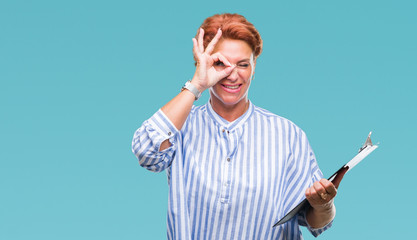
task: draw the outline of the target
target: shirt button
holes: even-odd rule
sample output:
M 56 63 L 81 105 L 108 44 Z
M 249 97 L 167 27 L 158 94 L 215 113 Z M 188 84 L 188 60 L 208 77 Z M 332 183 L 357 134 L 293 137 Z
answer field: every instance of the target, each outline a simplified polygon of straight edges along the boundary
M 222 129 L 222 132 L 225 132 L 225 129 Z
M 173 133 L 170 132 L 168 132 L 168 136 L 169 136 Z
M 227 161 L 230 162 L 230 158 L 227 158 Z

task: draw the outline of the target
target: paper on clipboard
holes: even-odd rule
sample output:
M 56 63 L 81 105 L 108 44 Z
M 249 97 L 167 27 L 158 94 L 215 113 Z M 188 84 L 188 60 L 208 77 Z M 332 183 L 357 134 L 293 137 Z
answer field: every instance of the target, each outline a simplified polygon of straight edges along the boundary
M 370 132 L 366 141 L 363 146 L 359 149 L 359 153 L 346 164 L 341 168 L 349 167 L 348 168 L 347 172 L 349 171 L 365 158 L 379 146 L 377 145 L 373 145 L 370 137 L 371 137 L 372 132 Z M 336 176 L 338 172 L 338 170 L 336 173 L 331 176 L 328 180 L 331 181 L 333 181 Z
M 340 172 L 344 169 L 347 168 L 347 170 L 344 174 L 351 170 L 354 167 L 365 158 L 379 146 L 377 145 L 373 145 L 370 137 L 371 137 L 372 132 L 370 132 L 365 142 L 361 148 L 359 149 L 359 153 L 354 157 L 347 163 L 344 165 L 338 170 L 329 178 L 328 179 L 329 181 L 333 181 L 339 172 Z M 303 209 L 309 206 L 307 199 L 305 199 L 301 202 L 276 223 L 275 223 L 273 227 L 275 227 L 284 223 L 288 221 Z

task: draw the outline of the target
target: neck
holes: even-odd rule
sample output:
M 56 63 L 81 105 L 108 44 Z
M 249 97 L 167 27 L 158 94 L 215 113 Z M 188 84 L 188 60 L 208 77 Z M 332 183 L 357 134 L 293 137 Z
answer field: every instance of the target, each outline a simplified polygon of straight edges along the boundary
M 236 104 L 232 105 L 227 105 L 223 103 L 220 101 L 212 100 L 215 98 L 211 98 L 210 101 L 212 107 L 215 112 L 223 118 L 229 122 L 232 122 L 241 116 L 246 112 L 249 107 L 249 102 L 247 98 L 245 98 L 240 101 Z

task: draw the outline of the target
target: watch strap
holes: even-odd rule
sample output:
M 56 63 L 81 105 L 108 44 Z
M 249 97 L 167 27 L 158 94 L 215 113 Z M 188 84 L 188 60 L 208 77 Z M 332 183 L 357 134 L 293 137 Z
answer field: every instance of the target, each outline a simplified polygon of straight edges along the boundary
M 201 94 L 201 92 L 190 82 L 192 81 L 187 81 L 182 88 L 182 90 L 186 89 L 190 91 L 190 92 L 194 94 L 195 98 L 195 100 L 198 100 L 200 98 Z

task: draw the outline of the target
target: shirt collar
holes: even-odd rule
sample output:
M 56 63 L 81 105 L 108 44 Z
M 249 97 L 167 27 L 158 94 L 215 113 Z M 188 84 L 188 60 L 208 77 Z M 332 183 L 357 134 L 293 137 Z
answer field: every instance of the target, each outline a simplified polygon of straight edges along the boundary
M 231 122 L 230 122 L 226 120 L 215 112 L 211 105 L 210 101 L 208 101 L 206 105 L 206 108 L 209 116 L 216 122 L 227 130 L 232 131 L 237 128 L 244 124 L 249 118 L 252 114 L 254 110 L 254 107 L 251 101 L 249 101 L 249 106 L 245 113 L 235 120 Z

